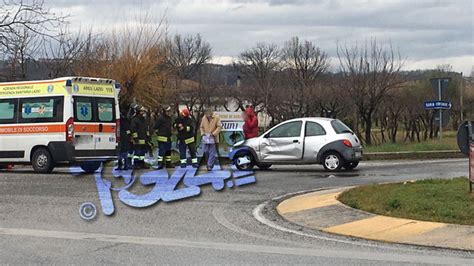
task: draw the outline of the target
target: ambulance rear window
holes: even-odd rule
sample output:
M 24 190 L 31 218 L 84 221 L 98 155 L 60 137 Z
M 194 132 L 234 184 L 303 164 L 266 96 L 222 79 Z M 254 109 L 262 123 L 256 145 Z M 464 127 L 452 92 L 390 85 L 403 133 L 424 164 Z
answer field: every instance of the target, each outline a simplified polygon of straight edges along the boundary
M 98 118 L 100 122 L 110 122 L 114 121 L 114 99 L 105 99 L 97 98 L 98 114 Z
M 80 121 L 85 122 L 92 121 L 93 117 L 92 99 L 90 98 L 81 98 L 77 97 L 76 99 L 75 97 L 75 121 Z

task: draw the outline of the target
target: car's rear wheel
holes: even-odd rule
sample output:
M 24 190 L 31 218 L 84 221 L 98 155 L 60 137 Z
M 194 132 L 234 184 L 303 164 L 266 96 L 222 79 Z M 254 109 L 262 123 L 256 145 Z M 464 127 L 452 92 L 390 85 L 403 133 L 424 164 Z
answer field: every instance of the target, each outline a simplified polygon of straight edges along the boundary
M 80 164 L 81 169 L 85 172 L 88 173 L 93 173 L 100 168 L 101 164 L 101 162 L 99 161 L 87 161 L 89 162 L 84 162 Z
M 54 167 L 54 162 L 50 153 L 46 148 L 37 148 L 33 153 L 31 161 L 35 172 L 42 173 L 51 173 Z
M 323 165 L 326 171 L 335 172 L 340 171 L 344 163 L 342 158 L 339 154 L 339 153 L 332 151 L 331 151 L 324 154 L 323 159 Z
M 351 170 L 355 169 L 358 166 L 359 162 L 360 161 L 355 161 L 357 162 L 349 162 L 345 163 L 344 168 L 347 170 Z
M 252 154 L 248 152 L 243 152 L 245 153 L 240 153 L 235 156 L 233 161 L 235 165 L 238 170 L 252 170 L 255 165 L 255 160 L 252 155 Z
M 259 169 L 264 170 L 268 170 L 272 165 L 273 164 L 269 164 L 261 163 L 257 165 Z

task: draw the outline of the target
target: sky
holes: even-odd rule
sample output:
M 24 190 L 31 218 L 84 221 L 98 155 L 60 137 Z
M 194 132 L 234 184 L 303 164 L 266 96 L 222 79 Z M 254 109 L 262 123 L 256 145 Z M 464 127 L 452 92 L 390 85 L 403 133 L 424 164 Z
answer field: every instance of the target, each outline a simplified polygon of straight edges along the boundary
M 260 42 L 274 43 L 281 46 L 294 36 L 311 41 L 327 53 L 331 59 L 333 70 L 337 71 L 337 45 L 350 46 L 363 43 L 374 38 L 380 43 L 388 46 L 390 42 L 394 48 L 399 50 L 404 62 L 404 69 L 432 69 L 441 64 L 451 64 L 454 70 L 470 76 L 474 63 L 473 37 L 474 19 L 474 0 L 468 0 L 287 0 L 178 0 L 174 1 L 106 0 L 45 0 L 46 4 L 56 12 L 70 14 L 71 28 L 75 30 L 92 26 L 94 30 L 106 32 L 132 22 L 147 12 L 157 18 L 165 16 L 169 34 L 200 34 L 212 46 L 213 62 L 225 64 L 230 63 L 243 51 L 254 46 Z

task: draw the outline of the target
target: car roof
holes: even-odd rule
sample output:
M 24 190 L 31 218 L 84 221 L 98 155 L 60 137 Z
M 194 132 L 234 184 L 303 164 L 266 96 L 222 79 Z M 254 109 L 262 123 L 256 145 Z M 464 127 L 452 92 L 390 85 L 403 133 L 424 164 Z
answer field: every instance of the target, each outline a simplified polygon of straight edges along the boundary
M 301 118 L 296 118 L 284 121 L 284 122 L 293 121 L 309 121 L 322 122 L 320 121 L 329 122 L 337 119 L 332 118 L 322 117 L 303 117 Z

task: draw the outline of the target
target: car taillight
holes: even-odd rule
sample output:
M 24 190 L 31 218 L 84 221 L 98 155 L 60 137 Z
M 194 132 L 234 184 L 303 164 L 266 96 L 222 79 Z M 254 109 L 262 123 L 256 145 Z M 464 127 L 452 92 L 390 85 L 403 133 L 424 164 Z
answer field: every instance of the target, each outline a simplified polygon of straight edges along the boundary
M 117 119 L 116 122 L 116 143 L 119 143 L 120 141 L 120 119 Z
M 343 144 L 347 147 L 351 148 L 352 147 L 352 143 L 348 140 L 347 139 L 343 140 Z
M 74 121 L 72 117 L 68 119 L 66 123 L 66 141 L 69 142 L 73 142 L 74 140 Z

